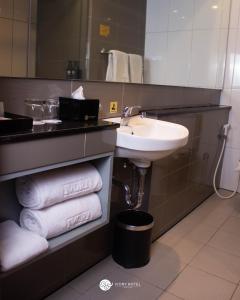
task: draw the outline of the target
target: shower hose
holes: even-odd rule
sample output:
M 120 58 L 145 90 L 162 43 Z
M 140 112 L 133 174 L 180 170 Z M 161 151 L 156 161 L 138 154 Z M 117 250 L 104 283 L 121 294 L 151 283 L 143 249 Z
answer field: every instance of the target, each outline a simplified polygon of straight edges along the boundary
M 216 180 L 217 174 L 220 164 L 220 163 L 222 159 L 226 144 L 227 136 L 227 132 L 224 136 L 224 139 L 221 151 L 218 162 L 217 163 L 216 168 L 214 173 L 213 182 L 213 186 L 215 191 L 218 196 L 219 197 L 223 199 L 229 199 L 233 197 L 237 192 L 238 186 L 239 185 L 240 173 L 238 169 L 238 179 L 236 187 L 233 192 L 229 195 L 225 196 L 221 194 L 220 193 L 217 189 L 216 184 Z

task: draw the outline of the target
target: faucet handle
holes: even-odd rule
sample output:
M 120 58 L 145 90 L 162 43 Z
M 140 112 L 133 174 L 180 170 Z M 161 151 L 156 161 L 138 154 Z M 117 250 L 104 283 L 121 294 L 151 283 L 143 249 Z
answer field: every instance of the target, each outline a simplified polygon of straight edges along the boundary
M 141 107 L 141 106 L 127 106 L 123 108 L 123 113 L 122 113 L 124 117 L 128 117 L 139 114 Z
M 125 115 L 127 112 L 128 114 L 128 112 L 130 108 L 131 107 L 125 106 L 124 106 L 122 110 L 122 114 Z

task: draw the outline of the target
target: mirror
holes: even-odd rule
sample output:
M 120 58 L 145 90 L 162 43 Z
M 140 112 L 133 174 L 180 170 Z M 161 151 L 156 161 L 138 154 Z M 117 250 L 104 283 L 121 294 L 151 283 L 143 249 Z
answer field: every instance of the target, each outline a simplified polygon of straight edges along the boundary
M 231 0 L 102 0 L 0 0 L 0 76 L 21 77 L 32 77 L 54 79 L 64 79 L 105 80 L 109 57 L 108 50 L 118 50 L 128 53 L 141 55 L 143 59 L 143 83 L 212 88 L 222 88 L 224 72 L 227 44 L 230 4 Z

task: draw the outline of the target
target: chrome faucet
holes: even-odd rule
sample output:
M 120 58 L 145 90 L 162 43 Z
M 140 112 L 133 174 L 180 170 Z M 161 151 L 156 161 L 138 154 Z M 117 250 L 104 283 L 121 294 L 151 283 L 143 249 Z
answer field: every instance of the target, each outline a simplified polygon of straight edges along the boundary
M 124 107 L 122 112 L 121 119 L 121 125 L 126 126 L 127 126 L 129 121 L 130 117 L 137 115 L 140 113 L 141 106 L 132 106 L 128 107 Z

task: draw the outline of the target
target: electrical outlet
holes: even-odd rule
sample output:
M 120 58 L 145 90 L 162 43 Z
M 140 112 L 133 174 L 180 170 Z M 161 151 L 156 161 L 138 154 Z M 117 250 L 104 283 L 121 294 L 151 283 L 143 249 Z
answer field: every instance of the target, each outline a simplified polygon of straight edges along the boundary
M 109 112 L 112 113 L 117 113 L 118 109 L 118 102 L 116 101 L 111 101 L 110 103 L 110 107 Z

